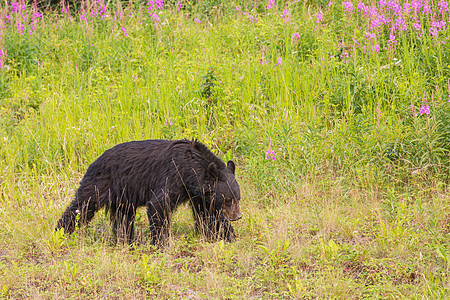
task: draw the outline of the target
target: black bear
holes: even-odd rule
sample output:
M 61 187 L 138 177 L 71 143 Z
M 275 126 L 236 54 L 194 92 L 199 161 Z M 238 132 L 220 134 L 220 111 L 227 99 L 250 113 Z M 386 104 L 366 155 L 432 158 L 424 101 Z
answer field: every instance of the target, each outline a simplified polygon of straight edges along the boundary
M 197 229 L 209 240 L 223 239 L 230 241 L 236 237 L 230 222 L 241 218 L 239 203 L 240 199 L 240 189 L 235 177 L 235 164 L 231 160 L 226 164 L 201 143 L 195 140 L 146 140 L 121 143 L 107 150 L 89 166 L 71 203 L 57 223 L 57 229 L 64 228 L 66 233 L 73 233 L 77 223 L 87 224 L 99 209 L 104 208 L 109 212 L 114 237 L 116 241 L 132 243 L 133 238 L 136 209 L 145 205 L 147 208 L 152 244 L 159 244 L 165 240 L 169 233 L 171 215 L 178 205 L 189 201 L 195 218 Z

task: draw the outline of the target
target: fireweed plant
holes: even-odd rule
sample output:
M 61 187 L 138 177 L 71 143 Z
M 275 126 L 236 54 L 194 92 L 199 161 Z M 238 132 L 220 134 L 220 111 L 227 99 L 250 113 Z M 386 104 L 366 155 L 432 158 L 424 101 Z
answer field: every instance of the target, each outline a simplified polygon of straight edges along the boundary
M 152 298 L 245 299 L 250 298 L 445 299 L 449 296 L 450 224 L 448 189 L 450 161 L 450 16 L 448 1 L 304 1 L 293 0 L 129 1 L 86 0 L 45 7 L 23 0 L 1 2 L 0 16 L 0 298 Z M 120 142 L 153 138 L 198 138 L 226 161 L 236 161 L 236 177 L 241 185 L 243 219 L 236 223 L 237 243 L 205 243 L 194 230 L 188 206 L 174 216 L 170 244 L 163 252 L 148 246 L 147 216 L 143 210 L 136 217 L 136 244 L 131 249 L 108 244 L 107 215 L 98 214 L 89 228 L 69 237 L 54 230 L 55 222 L 69 201 L 87 167 L 105 150 Z

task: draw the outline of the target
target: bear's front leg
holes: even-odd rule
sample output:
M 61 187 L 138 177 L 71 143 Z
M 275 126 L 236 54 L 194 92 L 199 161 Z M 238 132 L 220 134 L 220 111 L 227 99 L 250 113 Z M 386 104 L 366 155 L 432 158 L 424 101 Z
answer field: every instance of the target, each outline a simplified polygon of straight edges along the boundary
M 224 240 L 228 242 L 234 241 L 235 237 L 235 233 L 233 228 L 229 220 L 221 213 L 214 211 L 210 211 L 203 209 L 203 206 L 198 204 L 196 205 L 192 203 L 191 205 L 196 223 L 197 230 L 208 240 L 211 241 Z
M 234 241 L 236 239 L 236 235 L 234 229 L 231 224 L 229 220 L 221 213 L 219 217 L 219 222 L 217 222 L 217 232 L 219 232 L 220 238 L 220 239 L 224 239 L 225 241 L 230 242 Z

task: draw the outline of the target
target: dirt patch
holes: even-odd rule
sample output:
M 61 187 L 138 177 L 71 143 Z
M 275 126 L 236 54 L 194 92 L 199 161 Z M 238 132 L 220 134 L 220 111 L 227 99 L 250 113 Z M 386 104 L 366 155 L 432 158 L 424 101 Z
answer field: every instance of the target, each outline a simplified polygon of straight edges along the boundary
M 8 250 L 0 249 L 0 262 L 5 262 L 9 261 L 10 253 L 10 251 Z

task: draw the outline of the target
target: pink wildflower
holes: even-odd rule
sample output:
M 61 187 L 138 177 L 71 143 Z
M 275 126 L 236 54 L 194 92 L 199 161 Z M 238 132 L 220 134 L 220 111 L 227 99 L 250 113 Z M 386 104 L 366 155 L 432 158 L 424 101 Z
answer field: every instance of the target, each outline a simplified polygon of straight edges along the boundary
M 283 63 L 282 57 L 280 55 L 277 59 L 277 64 L 281 66 Z
M 440 9 L 440 12 L 443 13 L 449 11 L 448 7 L 448 3 L 445 1 L 443 0 L 439 2 L 438 5 Z
M 430 114 L 430 109 L 429 105 L 422 105 L 420 108 L 420 114 L 423 115 L 425 114 L 428 115 Z
M 354 7 L 351 1 L 347 1 L 349 2 L 344 2 L 342 3 L 344 7 L 344 9 L 350 13 L 354 12 L 353 11 Z
M 290 23 L 290 19 L 291 15 L 288 9 L 285 9 L 283 12 L 282 18 L 283 17 L 285 19 L 285 23 Z
M 379 44 L 375 44 L 375 45 L 371 47 L 372 51 L 376 52 L 377 53 L 381 52 L 380 51 L 380 47 Z
M 6 55 L 6 52 L 2 49 L 0 49 L 0 68 L 3 68 Z
M 372 39 L 373 39 L 377 36 L 373 33 L 367 32 L 369 33 L 366 33 L 367 38 Z
M 128 37 L 128 34 L 125 28 L 123 27 L 121 27 L 121 29 L 123 32 L 125 37 Z
M 316 15 L 316 21 L 317 23 L 321 23 L 323 19 L 323 14 L 320 12 L 319 11 Z
M 266 151 L 266 160 L 268 160 L 272 159 L 274 162 L 276 159 L 276 155 L 274 151 L 273 150 L 270 150 Z

